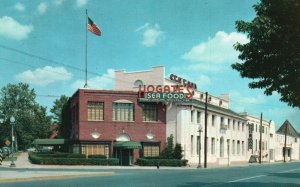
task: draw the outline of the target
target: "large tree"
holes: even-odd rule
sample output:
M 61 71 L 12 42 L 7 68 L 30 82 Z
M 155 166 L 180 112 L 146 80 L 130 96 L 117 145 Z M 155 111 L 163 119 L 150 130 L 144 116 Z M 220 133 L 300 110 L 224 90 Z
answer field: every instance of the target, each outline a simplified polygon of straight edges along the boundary
M 67 102 L 69 98 L 70 97 L 68 97 L 64 95 L 63 94 L 60 98 L 55 100 L 54 103 L 53 107 L 50 110 L 50 111 L 53 115 L 52 116 L 53 121 L 59 125 L 61 125 L 62 121 L 62 111 L 64 106 Z
M 253 81 L 249 83 L 249 88 L 257 88 L 264 89 L 264 93 L 271 96 L 274 91 L 279 93 L 281 96 L 280 100 L 287 103 L 291 106 L 296 107 L 300 107 L 300 0 L 261 0 L 259 3 L 253 6 L 257 16 L 250 22 L 246 22 L 240 20 L 236 22 L 236 27 L 239 32 L 246 33 L 251 42 L 244 44 L 237 43 L 234 47 L 240 52 L 239 58 L 244 62 L 232 64 L 232 68 L 240 72 L 240 76 L 253 79 Z
M 20 83 L 18 84 L 9 84 L 1 89 L 0 94 L 0 111 L 1 117 L 4 121 L 0 126 L 0 140 L 2 145 L 4 140 L 11 140 L 11 130 L 10 117 L 14 116 L 16 120 L 15 123 L 15 134 L 19 149 L 25 149 L 30 146 L 32 141 L 37 138 L 49 138 L 50 134 L 50 130 L 51 118 L 47 115 L 46 108 L 41 106 L 35 101 L 36 95 L 34 89 L 30 89 L 28 84 Z

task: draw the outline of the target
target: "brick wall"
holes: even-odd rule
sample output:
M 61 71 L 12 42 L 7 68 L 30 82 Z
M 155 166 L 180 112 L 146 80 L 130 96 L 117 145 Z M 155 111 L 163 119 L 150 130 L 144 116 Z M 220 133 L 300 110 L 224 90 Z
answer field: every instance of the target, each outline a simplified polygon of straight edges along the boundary
M 95 141 L 90 134 L 96 128 L 101 134 L 100 138 L 96 141 L 115 141 L 117 136 L 123 131 L 129 135 L 131 140 L 139 142 L 147 141 L 146 134 L 151 132 L 155 135 L 154 140 L 161 142 L 160 147 L 161 152 L 164 147 L 166 140 L 166 109 L 165 105 L 161 103 L 157 103 L 158 107 L 158 122 L 143 122 L 142 117 L 142 110 L 141 103 L 138 102 L 138 96 L 137 92 L 125 91 L 118 91 L 94 90 L 80 89 L 72 98 L 72 102 L 71 106 L 75 106 L 79 102 L 79 122 L 73 124 L 75 128 L 73 129 L 78 129 L 79 141 Z M 135 107 L 134 110 L 134 122 L 121 122 L 113 121 L 113 102 L 117 100 L 125 100 L 123 99 L 133 102 Z M 96 101 L 104 103 L 104 121 L 97 121 L 95 122 L 87 120 L 87 105 L 88 101 Z M 137 155 L 137 151 L 134 151 L 135 158 Z

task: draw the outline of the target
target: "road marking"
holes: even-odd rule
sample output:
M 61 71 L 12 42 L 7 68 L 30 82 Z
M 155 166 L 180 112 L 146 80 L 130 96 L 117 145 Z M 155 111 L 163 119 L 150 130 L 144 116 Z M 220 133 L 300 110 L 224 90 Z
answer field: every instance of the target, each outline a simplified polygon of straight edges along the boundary
M 286 173 L 294 171 L 300 170 L 300 168 L 296 169 L 293 169 L 280 172 L 278 173 Z
M 243 178 L 231 181 L 226 182 L 228 183 L 232 183 L 242 181 L 251 179 L 256 178 L 263 177 L 267 175 L 259 175 L 257 176 L 250 177 L 246 178 Z

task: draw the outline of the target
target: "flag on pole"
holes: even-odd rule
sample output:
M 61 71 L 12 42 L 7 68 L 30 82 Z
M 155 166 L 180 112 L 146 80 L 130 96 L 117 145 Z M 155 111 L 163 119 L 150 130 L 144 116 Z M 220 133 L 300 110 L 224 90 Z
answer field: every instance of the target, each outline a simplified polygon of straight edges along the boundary
M 101 36 L 101 31 L 97 25 L 96 26 L 96 22 L 95 24 L 88 16 L 88 30 L 96 35 Z

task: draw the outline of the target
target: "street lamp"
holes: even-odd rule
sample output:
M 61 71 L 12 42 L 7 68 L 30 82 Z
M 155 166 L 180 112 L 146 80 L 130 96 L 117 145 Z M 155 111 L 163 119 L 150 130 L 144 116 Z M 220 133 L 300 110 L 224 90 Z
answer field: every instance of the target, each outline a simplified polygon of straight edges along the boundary
M 91 134 L 92 137 L 96 140 L 100 137 L 101 133 L 100 134 L 96 128 Z
M 199 160 L 197 168 L 201 168 L 202 167 L 201 164 L 201 137 L 202 129 L 202 125 L 200 124 L 198 128 L 199 136 Z
M 14 150 L 13 143 L 14 145 L 14 130 L 15 120 L 14 116 L 11 116 L 10 120 L 11 124 L 11 134 L 12 138 L 11 149 L 12 154 L 11 158 L 11 162 L 10 167 L 16 167 L 15 163 L 14 162 L 13 154 Z

